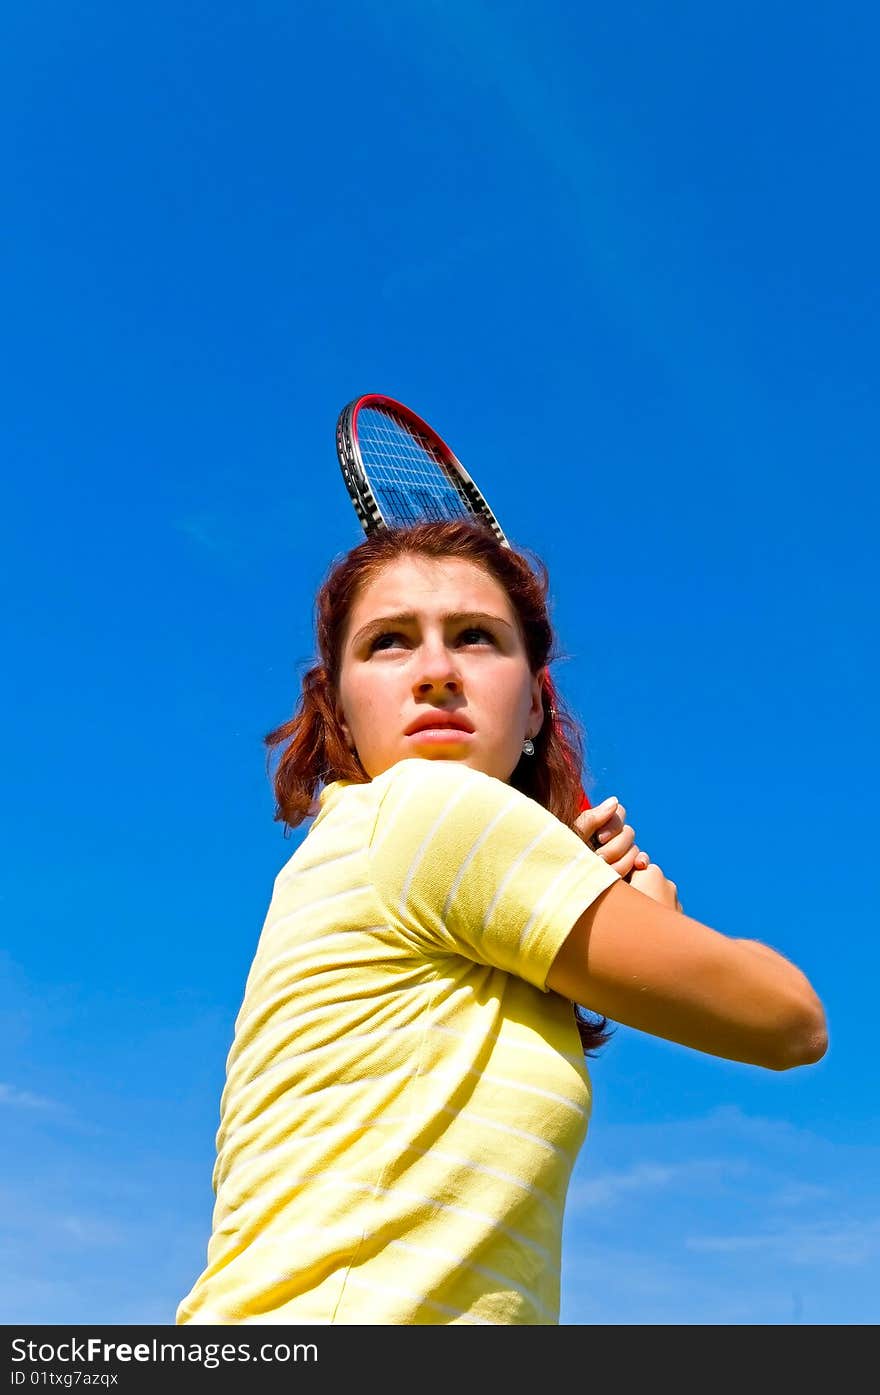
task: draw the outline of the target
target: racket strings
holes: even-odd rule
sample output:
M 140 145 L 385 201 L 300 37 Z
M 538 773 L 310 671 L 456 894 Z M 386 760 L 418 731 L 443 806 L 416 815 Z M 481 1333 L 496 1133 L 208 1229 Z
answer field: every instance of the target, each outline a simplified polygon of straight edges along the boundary
M 388 412 L 372 408 L 362 408 L 358 417 L 358 445 L 365 472 L 385 523 L 391 526 L 412 524 L 427 518 L 440 520 L 473 516 L 473 511 L 450 478 L 442 456 L 429 438 L 413 431 Z

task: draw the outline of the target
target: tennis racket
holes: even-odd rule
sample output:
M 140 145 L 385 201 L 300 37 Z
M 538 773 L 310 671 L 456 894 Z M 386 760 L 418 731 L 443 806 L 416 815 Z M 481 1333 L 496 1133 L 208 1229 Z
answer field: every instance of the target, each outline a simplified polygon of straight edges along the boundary
M 407 526 L 427 519 L 440 521 L 476 517 L 489 527 L 504 546 L 511 546 L 483 493 L 441 436 L 420 416 L 400 402 L 381 394 L 365 394 L 348 403 L 339 414 L 336 429 L 336 452 L 344 481 L 360 523 L 368 536 L 384 527 Z M 592 807 L 586 793 L 582 790 L 581 812 Z M 549 675 L 546 679 L 551 706 L 554 700 Z

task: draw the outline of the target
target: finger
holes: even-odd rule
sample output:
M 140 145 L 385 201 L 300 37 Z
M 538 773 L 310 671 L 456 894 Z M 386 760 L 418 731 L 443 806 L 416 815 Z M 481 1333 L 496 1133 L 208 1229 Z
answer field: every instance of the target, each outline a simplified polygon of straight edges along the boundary
M 635 832 L 631 825 L 625 825 L 621 831 L 609 841 L 601 845 L 600 856 L 607 862 L 614 864 L 634 847 L 635 841 Z
M 609 820 L 614 818 L 617 802 L 616 797 L 611 797 L 598 806 L 582 811 L 575 820 L 572 826 L 575 832 L 586 842 L 595 849 L 597 845 L 597 836 L 599 831 Z
M 647 870 L 650 875 L 652 882 L 658 885 L 665 879 L 665 875 L 662 871 L 662 868 L 656 863 L 651 863 L 650 866 Z
M 593 833 L 589 839 L 589 845 L 597 852 L 603 853 L 607 847 L 609 842 L 619 835 L 622 831 L 623 825 L 618 825 L 615 820 L 610 827 L 606 827 Z
M 612 816 L 597 832 L 597 838 L 600 844 L 606 844 L 612 839 L 621 833 L 625 825 L 623 820 L 616 811 Z
M 655 863 L 649 863 L 647 869 L 635 868 L 631 880 L 632 885 L 650 895 L 659 890 L 664 880 L 662 872 Z
M 607 843 L 621 832 L 625 826 L 626 818 L 626 810 L 624 806 L 618 805 L 612 816 L 600 830 L 598 835 L 600 843 Z
M 636 861 L 638 856 L 639 850 L 634 847 L 613 863 L 613 870 L 626 880 L 629 880 L 631 876 L 636 869 Z
M 612 796 L 596 806 L 584 810 L 580 812 L 574 822 L 573 827 L 581 833 L 590 832 L 602 826 L 614 813 L 618 805 L 617 798 Z

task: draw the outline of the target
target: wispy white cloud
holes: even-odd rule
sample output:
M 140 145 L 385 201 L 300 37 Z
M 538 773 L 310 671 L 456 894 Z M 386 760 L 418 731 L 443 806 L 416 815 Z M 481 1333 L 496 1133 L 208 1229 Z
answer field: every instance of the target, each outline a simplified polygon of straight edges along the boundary
M 61 1217 L 58 1223 L 58 1228 L 63 1234 L 72 1237 L 81 1247 L 101 1247 L 118 1245 L 126 1239 L 125 1233 L 119 1225 L 98 1217 L 69 1214 Z
M 202 548 L 211 552 L 224 554 L 233 550 L 233 545 L 228 535 L 224 536 L 222 521 L 215 515 L 204 513 L 173 520 L 173 527 Z
M 593 1207 L 609 1207 L 626 1195 L 673 1189 L 715 1182 L 723 1176 L 742 1170 L 742 1164 L 720 1160 L 703 1159 L 677 1164 L 643 1162 L 621 1172 L 607 1171 L 591 1178 L 587 1175 L 573 1184 L 569 1192 L 568 1209 L 577 1214 Z
M 829 1170 L 849 1160 L 866 1175 L 880 1176 L 880 1147 L 869 1142 L 852 1141 L 830 1130 L 826 1133 L 782 1117 L 748 1113 L 736 1105 L 721 1105 L 700 1116 L 601 1126 L 590 1135 L 577 1165 L 588 1167 L 600 1141 L 604 1152 L 625 1153 L 630 1157 L 691 1158 L 702 1155 L 748 1158 L 755 1167 L 777 1164 L 781 1172 L 808 1184 L 814 1181 L 810 1171 L 827 1176 Z
M 19 1270 L 5 1267 L 6 1273 L 0 1276 L 0 1308 L 4 1324 L 30 1323 L 77 1323 L 81 1318 L 81 1285 L 76 1281 L 67 1282 L 26 1276 Z
M 821 1308 L 815 1280 L 807 1284 L 772 1273 L 756 1273 L 753 1259 L 745 1256 L 738 1266 L 734 1257 L 725 1260 L 723 1270 L 711 1269 L 691 1252 L 654 1247 L 646 1234 L 640 1246 L 617 1242 L 570 1245 L 564 1267 L 561 1321 L 566 1325 L 648 1324 L 725 1325 L 816 1321 Z
M 171 519 L 171 528 L 180 534 L 201 554 L 209 554 L 225 566 L 238 567 L 261 554 L 265 538 L 274 525 L 285 501 L 272 500 L 272 510 L 261 500 L 253 503 L 248 493 L 250 487 L 242 483 L 241 496 L 214 510 L 203 510 Z M 290 502 L 291 517 L 295 512 L 295 505 Z M 248 503 L 244 503 L 244 496 L 248 494 Z
M 6 1323 L 171 1323 L 179 1300 L 202 1268 L 209 1218 L 203 1217 L 198 1225 L 179 1212 L 165 1185 L 157 1186 L 155 1169 L 145 1167 L 137 1181 L 143 1205 L 132 1207 L 133 1192 L 120 1202 L 112 1185 L 106 1188 L 106 1209 L 94 1199 L 94 1181 L 65 1171 L 65 1177 L 90 1193 L 53 1200 L 51 1177 L 30 1193 L 23 1187 L 0 1187 L 0 1313 Z M 151 1256 L 146 1270 L 140 1261 L 145 1253 Z
M 841 1223 L 833 1220 L 826 1223 L 817 1223 L 801 1227 L 793 1227 L 764 1233 L 694 1236 L 686 1239 L 686 1247 L 695 1252 L 730 1254 L 745 1253 L 760 1253 L 798 1265 L 861 1265 L 880 1257 L 880 1221 Z
M 16 1273 L 31 1273 L 43 1266 L 49 1268 L 63 1257 L 84 1249 L 112 1247 L 127 1242 L 137 1227 L 137 1221 L 118 1215 L 102 1215 L 91 1209 L 88 1199 L 82 1209 L 77 1209 L 80 1199 L 76 1196 L 53 1200 L 52 1195 L 30 1194 L 20 1186 L 0 1189 L 2 1216 L 0 1223 L 0 1244 L 5 1249 L 7 1261 L 16 1256 Z
M 0 1082 L 0 1105 L 20 1109 L 55 1113 L 64 1111 L 66 1107 L 55 1101 L 28 1091 L 20 1090 L 7 1083 Z
M 782 1208 L 794 1208 L 815 1203 L 830 1201 L 835 1195 L 834 1191 L 828 1187 L 816 1184 L 802 1183 L 793 1183 L 782 1186 L 770 1199 L 772 1203 Z
M 571 1184 L 564 1249 L 565 1323 L 771 1323 L 876 1321 L 880 1315 L 880 1151 L 875 1144 L 823 1133 L 792 1120 L 723 1105 L 697 1117 L 602 1125 L 592 1136 L 577 1163 Z

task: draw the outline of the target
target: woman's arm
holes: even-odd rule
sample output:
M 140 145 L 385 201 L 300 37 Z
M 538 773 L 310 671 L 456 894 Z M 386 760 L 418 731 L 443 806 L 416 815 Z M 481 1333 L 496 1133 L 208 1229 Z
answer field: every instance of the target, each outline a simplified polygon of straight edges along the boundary
M 803 973 L 784 957 L 760 942 L 729 938 L 622 881 L 609 887 L 580 917 L 556 957 L 546 982 L 550 989 L 614 1021 L 712 1055 L 780 1071 L 818 1061 L 828 1048 L 824 1008 Z M 654 863 L 648 872 L 663 877 Z M 667 883 L 675 901 L 675 885 Z

